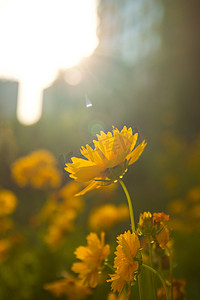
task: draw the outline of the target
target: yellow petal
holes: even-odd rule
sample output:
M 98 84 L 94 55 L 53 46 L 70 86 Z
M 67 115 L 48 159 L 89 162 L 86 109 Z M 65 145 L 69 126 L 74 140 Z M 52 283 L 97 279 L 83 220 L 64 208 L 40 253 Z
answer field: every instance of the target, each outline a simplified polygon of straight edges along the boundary
M 130 150 L 131 152 L 133 150 L 137 141 L 138 137 L 138 133 L 135 133 L 133 137 L 132 144 Z
M 140 156 L 142 153 L 144 149 L 147 144 L 147 142 L 146 144 L 144 140 L 143 142 L 134 149 L 126 158 L 128 162 L 128 165 L 130 165 L 134 163 Z
M 79 196 L 83 195 L 87 192 L 99 187 L 100 187 L 100 186 L 99 182 L 95 181 L 91 181 L 89 185 L 84 189 L 80 192 L 75 195 L 75 196 Z
M 93 153 L 94 150 L 88 145 L 86 145 L 86 148 L 82 147 L 82 149 L 80 151 L 82 155 L 83 155 L 89 160 L 93 162 L 94 162 Z
M 89 253 L 88 251 L 88 247 L 81 246 L 79 247 L 78 247 L 74 253 L 78 259 L 83 260 L 87 257 Z
M 98 141 L 93 141 L 95 145 L 96 148 L 99 148 L 104 155 L 107 159 L 110 159 L 110 155 L 112 154 L 113 143 L 114 141 L 114 137 L 113 137 L 111 132 L 109 132 L 106 134 L 102 132 L 101 131 L 101 135 L 97 135 L 98 139 Z
M 107 282 L 112 281 L 111 287 L 114 292 L 118 291 L 120 296 L 120 294 L 121 294 L 126 284 L 126 281 L 117 274 L 109 274 L 111 278 L 110 280 L 107 280 Z
M 80 182 L 88 182 L 93 179 L 97 177 L 101 177 L 102 172 L 106 169 L 105 168 L 101 166 L 97 165 L 92 165 L 94 166 L 82 167 L 78 170 L 75 172 L 73 172 L 73 178 Z
M 84 159 L 73 157 L 72 158 L 72 163 L 70 163 L 66 164 L 66 166 L 65 170 L 70 173 L 74 173 L 81 168 L 84 167 L 94 166 L 95 164 L 92 162 Z

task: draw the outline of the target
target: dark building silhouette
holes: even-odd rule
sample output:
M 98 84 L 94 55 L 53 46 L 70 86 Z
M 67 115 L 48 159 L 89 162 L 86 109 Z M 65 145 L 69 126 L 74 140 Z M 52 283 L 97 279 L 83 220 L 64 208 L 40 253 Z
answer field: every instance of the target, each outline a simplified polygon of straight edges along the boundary
M 2 121 L 7 120 L 11 120 L 16 119 L 17 100 L 18 88 L 18 83 L 14 81 L 12 81 L 0 80 L 0 120 Z

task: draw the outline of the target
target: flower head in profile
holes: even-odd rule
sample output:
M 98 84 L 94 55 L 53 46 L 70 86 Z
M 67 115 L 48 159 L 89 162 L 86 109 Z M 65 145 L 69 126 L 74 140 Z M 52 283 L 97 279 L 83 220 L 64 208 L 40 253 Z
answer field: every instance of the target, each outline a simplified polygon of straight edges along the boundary
M 137 255 L 140 248 L 140 242 L 136 234 L 132 233 L 129 230 L 123 234 L 119 235 L 117 238 L 118 245 L 115 252 L 116 256 L 114 262 L 115 274 L 110 274 L 111 279 L 107 280 L 112 282 L 111 287 L 114 292 L 118 291 L 120 295 L 122 291 L 127 283 L 133 282 L 136 278 L 136 275 L 135 275 L 138 270 L 139 266 L 139 264 L 137 260 Z
M 166 226 L 166 222 L 170 221 L 169 220 L 169 215 L 164 214 L 166 213 L 160 212 L 162 213 L 154 213 L 153 216 L 153 221 L 155 228 L 155 237 L 157 242 L 162 249 L 164 249 L 167 244 L 168 243 L 170 239 L 169 232 L 168 228 Z
M 145 212 L 141 214 L 140 213 L 140 217 L 138 225 L 138 231 L 140 235 L 147 236 L 151 237 L 151 239 L 155 240 L 163 250 L 169 241 L 169 231 L 167 227 L 166 226 L 166 222 L 170 221 L 169 220 L 169 216 L 162 212 L 157 213 L 153 213 L 153 215 L 149 212 Z
M 80 150 L 82 155 L 86 157 L 86 159 L 72 157 L 72 163 L 66 164 L 65 170 L 70 173 L 70 177 L 74 179 L 79 182 L 85 183 L 87 185 L 85 189 L 76 195 L 81 195 L 86 193 L 86 192 L 99 187 L 103 185 L 108 184 L 115 182 L 120 178 L 122 178 L 124 174 L 127 170 L 128 166 L 134 163 L 140 156 L 144 149 L 146 145 L 145 140 L 135 148 L 138 136 L 136 132 L 133 136 L 132 128 L 127 129 L 125 125 L 121 132 L 116 128 L 113 127 L 113 132 L 108 132 L 107 134 L 101 131 L 99 136 L 97 135 L 98 140 L 93 141 L 95 148 L 93 149 L 88 145 Z
M 99 239 L 96 233 L 91 233 L 87 236 L 87 240 L 88 246 L 81 246 L 76 249 L 75 253 L 76 257 L 82 261 L 83 262 L 77 262 L 72 265 L 72 271 L 79 274 L 79 278 L 85 286 L 91 287 L 92 288 L 96 287 L 99 281 L 102 262 L 106 259 L 110 252 L 110 248 L 109 245 L 105 245 L 104 242 L 105 234 L 101 232 L 101 239 Z
M 149 212 L 145 212 L 140 214 L 139 223 L 138 222 L 139 233 L 145 235 L 151 235 L 153 227 L 153 221 L 152 214 Z
M 67 278 L 50 283 L 44 285 L 44 289 L 49 291 L 54 295 L 57 297 L 65 296 L 70 300 L 79 300 L 84 299 L 87 295 L 91 294 L 91 290 L 88 288 L 82 285 L 82 283 L 78 280 L 72 276 L 67 277 Z

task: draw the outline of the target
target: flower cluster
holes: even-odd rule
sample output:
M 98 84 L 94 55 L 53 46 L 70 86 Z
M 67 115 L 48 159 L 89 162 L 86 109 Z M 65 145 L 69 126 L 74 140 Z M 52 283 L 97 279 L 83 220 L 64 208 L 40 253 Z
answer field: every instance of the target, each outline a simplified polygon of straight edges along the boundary
M 86 184 L 85 189 L 80 192 L 76 192 L 76 196 L 80 196 L 91 190 L 119 181 L 126 195 L 128 203 L 132 232 L 128 230 L 118 236 L 113 268 L 106 260 L 110 252 L 110 246 L 106 245 L 104 240 L 105 236 L 102 231 L 100 240 L 96 233 L 90 233 L 87 237 L 87 246 L 79 246 L 74 253 L 81 262 L 75 262 L 72 266 L 72 271 L 78 274 L 78 282 L 84 287 L 92 289 L 96 287 L 101 281 L 101 274 L 103 270 L 103 261 L 105 266 L 110 267 L 114 273 L 108 275 L 111 277 L 105 281 L 111 282 L 111 287 L 112 293 L 109 293 L 107 300 L 121 300 L 130 298 L 131 292 L 131 288 L 137 280 L 139 287 L 139 295 L 142 284 L 141 279 L 141 275 L 149 276 L 150 270 L 153 274 L 150 279 L 152 280 L 152 295 L 156 295 L 153 276 L 157 275 L 163 285 L 157 292 L 158 299 L 177 300 L 182 300 L 185 295 L 184 286 L 182 280 L 174 280 L 172 272 L 173 268 L 172 259 L 172 253 L 169 245 L 170 235 L 168 226 L 169 222 L 169 216 L 162 212 L 156 213 L 145 212 L 140 215 L 137 229 L 135 229 L 134 217 L 132 204 L 130 196 L 122 180 L 123 176 L 127 170 L 128 166 L 134 163 L 140 156 L 146 145 L 145 141 L 135 147 L 138 136 L 136 132 L 133 136 L 131 128 L 127 129 L 126 126 L 120 131 L 113 127 L 113 131 L 106 134 L 102 132 L 97 136 L 98 140 L 94 142 L 94 150 L 88 145 L 80 150 L 82 154 L 87 159 L 72 157 L 72 163 L 66 164 L 65 170 L 70 173 L 70 177 L 79 182 Z M 107 204 L 95 209 L 90 216 L 89 225 L 94 231 L 100 231 L 109 228 L 121 220 L 127 219 L 128 213 L 127 206 L 118 206 Z M 68 282 L 64 280 L 63 281 L 48 285 L 46 288 L 52 291 L 56 296 L 63 295 L 67 295 L 65 291 Z M 169 266 L 166 277 L 163 277 L 162 258 L 167 256 Z M 147 265 L 144 258 L 147 251 L 148 256 Z M 153 260 L 153 254 L 157 261 L 157 267 Z M 161 263 L 158 269 L 158 261 Z M 124 290 L 126 297 L 122 293 Z
M 55 159 L 49 151 L 45 150 L 37 150 L 24 157 L 17 159 L 14 163 L 12 167 L 12 175 L 18 185 L 22 187 L 29 185 L 38 189 L 56 188 L 60 185 L 61 181 L 61 175 L 57 167 L 57 163 Z
M 169 215 L 164 214 L 163 212 L 161 213 L 154 213 L 153 215 L 149 212 L 145 212 L 142 214 L 140 214 L 140 217 L 138 225 L 138 231 L 140 235 L 150 237 L 152 240 L 157 242 L 163 250 L 169 241 L 169 231 L 165 223 L 169 221 Z

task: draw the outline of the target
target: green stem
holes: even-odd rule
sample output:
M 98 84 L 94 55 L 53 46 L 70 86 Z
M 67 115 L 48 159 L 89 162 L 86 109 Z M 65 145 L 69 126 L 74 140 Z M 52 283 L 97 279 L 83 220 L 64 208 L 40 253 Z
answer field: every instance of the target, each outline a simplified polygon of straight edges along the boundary
M 148 236 L 148 240 L 149 256 L 149 262 L 151 267 L 153 268 L 153 263 L 152 252 L 152 248 L 151 243 L 150 236 Z M 157 299 L 156 295 L 155 284 L 154 276 L 155 275 L 151 274 L 152 287 L 153 293 L 153 298 L 156 299 Z
M 152 249 L 151 245 L 150 236 L 148 236 L 148 242 L 149 254 L 149 258 L 150 266 L 153 267 L 152 253 Z
M 129 281 L 128 287 L 127 300 L 129 300 L 131 293 L 131 283 Z
M 138 277 L 138 284 L 139 298 L 142 300 L 144 298 L 143 295 L 143 290 L 142 281 L 141 274 L 139 274 Z
M 168 246 L 166 246 L 166 248 L 169 253 L 170 270 L 170 279 L 171 283 L 170 290 L 171 296 L 171 300 L 173 300 L 173 267 L 172 254 Z
M 119 181 L 125 193 L 128 203 L 129 207 L 129 211 L 130 215 L 131 223 L 132 232 L 135 232 L 135 226 L 134 215 L 132 203 L 129 193 L 124 183 L 120 178 Z
M 104 262 L 104 265 L 108 267 L 111 271 L 115 272 L 115 270 L 110 263 L 106 262 Z
M 136 232 L 135 226 L 134 215 L 132 203 L 129 193 L 124 183 L 120 178 L 119 181 L 124 191 L 128 202 L 130 218 L 131 222 L 131 226 L 132 232 Z M 141 275 L 139 275 L 138 278 L 138 285 L 139 295 L 139 299 L 142 300 L 143 298 L 142 281 Z
M 165 289 L 166 297 L 167 300 L 171 300 L 169 299 L 169 295 L 167 287 L 165 281 L 159 272 L 148 265 L 144 264 L 142 264 L 143 267 L 149 270 L 158 276 L 160 280 L 161 281 L 164 288 Z

